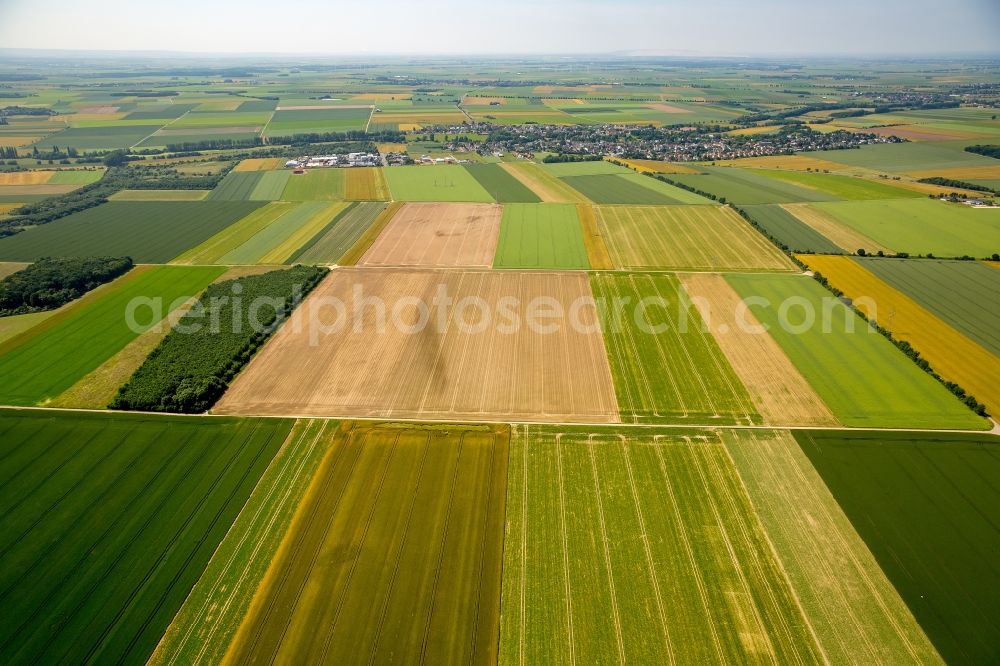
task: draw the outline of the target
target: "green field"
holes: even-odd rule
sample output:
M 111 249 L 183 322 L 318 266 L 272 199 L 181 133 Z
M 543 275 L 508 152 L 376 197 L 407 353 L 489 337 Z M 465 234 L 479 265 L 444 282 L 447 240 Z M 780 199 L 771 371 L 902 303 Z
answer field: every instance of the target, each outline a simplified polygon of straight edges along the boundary
M 604 174 L 602 175 L 565 176 L 560 179 L 596 204 L 678 204 L 683 203 L 681 196 L 673 197 L 660 189 L 654 189 L 653 180 L 637 174 L 638 180 L 630 178 L 631 174 Z M 651 187 L 646 185 L 645 180 L 650 180 Z M 670 188 L 682 192 L 678 188 Z M 685 196 L 691 194 L 684 191 Z
M 842 249 L 807 225 L 796 218 L 779 205 L 773 204 L 742 206 L 743 210 L 769 235 L 783 244 L 792 252 L 822 253 L 843 253 Z
M 267 171 L 261 172 L 260 178 L 256 183 L 248 198 L 251 200 L 257 200 L 272 201 L 281 199 L 291 173 L 286 170 L 282 171 Z
M 151 659 L 150 664 L 180 663 L 221 663 L 224 655 L 250 606 L 251 601 L 269 566 L 315 473 L 334 441 L 339 422 L 328 420 L 297 420 L 285 445 L 279 450 L 195 586 L 174 618 Z
M 269 253 L 290 238 L 315 216 L 331 205 L 327 202 L 319 201 L 308 201 L 299 203 L 283 202 L 275 202 L 270 205 L 281 204 L 281 213 L 276 217 L 269 216 L 266 222 L 262 219 L 254 220 L 252 225 L 245 228 L 247 233 L 252 229 L 256 229 L 255 233 L 247 238 L 246 232 L 239 235 L 239 239 L 246 238 L 246 240 L 219 257 L 218 263 L 231 265 L 252 264 L 262 261 Z M 282 261 L 262 263 L 282 263 Z
M 548 173 L 557 177 L 616 174 L 625 175 L 633 172 L 627 168 L 605 160 L 557 163 L 540 163 L 541 168 Z
M 357 202 L 340 213 L 326 230 L 292 257 L 291 261 L 296 262 L 318 264 L 336 263 L 355 243 L 386 208 L 386 204 L 381 202 Z
M 100 180 L 104 174 L 104 170 L 64 170 L 57 171 L 48 179 L 47 184 L 67 184 L 86 185 Z
M 1000 566 L 996 554 L 1000 548 L 1000 534 L 993 509 L 1000 504 L 1000 448 L 995 437 L 985 435 L 795 431 L 795 436 L 812 463 L 944 659 L 949 663 L 995 663 L 1000 656 Z
M 482 187 L 494 197 L 498 203 L 538 203 L 540 200 L 538 196 L 497 164 L 468 164 L 463 166 Z
M 93 293 L 93 297 L 84 297 L 78 307 L 70 307 L 0 346 L 0 373 L 5 378 L 0 387 L 0 404 L 15 405 L 33 405 L 56 397 L 120 350 L 145 330 L 165 316 L 177 300 L 196 296 L 224 270 L 220 268 L 159 266 L 151 268 L 136 268 L 109 285 L 108 289 Z M 133 299 L 152 299 L 162 302 L 159 318 L 150 314 L 151 306 L 136 308 L 135 322 L 143 325 L 136 331 L 131 330 L 126 321 L 126 309 Z
M 72 127 L 48 136 L 36 144 L 41 149 L 50 149 L 55 145 L 61 149 L 72 148 L 82 151 L 99 150 L 111 150 L 131 147 L 159 129 L 161 125 L 112 125 L 93 127 Z
M 263 177 L 264 172 L 244 172 L 230 171 L 208 196 L 206 200 L 227 201 L 246 201 L 251 199 L 256 187 Z
M 586 269 L 590 267 L 575 204 L 508 204 L 504 206 L 494 265 L 497 268 L 525 268 Z
M 344 200 L 344 170 L 336 168 L 327 168 L 325 169 L 312 169 L 303 174 L 293 174 L 288 177 L 286 185 L 280 199 L 287 201 L 331 201 Z
M 0 625 L 0 658 L 6 663 L 143 663 L 191 589 L 288 432 L 292 422 L 282 419 L 218 419 L 154 418 L 135 416 L 1 411 L 0 416 L 0 456 L 4 458 L 0 554 L 0 596 L 5 620 Z
M 732 463 L 716 432 L 695 430 L 516 426 L 512 434 L 507 492 L 507 535 L 504 546 L 503 604 L 500 637 L 500 663 L 510 665 L 571 663 L 588 664 L 625 663 L 660 664 L 754 663 L 761 659 L 778 663 L 819 663 L 823 659 Z
M 242 218 L 206 240 L 175 258 L 173 263 L 190 264 L 210 264 L 223 263 L 222 258 L 246 243 L 280 217 L 295 208 L 296 204 L 292 202 L 271 202 L 257 208 Z
M 491 203 L 495 200 L 462 165 L 435 165 L 433 166 L 410 166 L 388 167 L 384 169 L 393 199 L 397 201 L 462 202 L 480 202 Z
M 738 204 L 753 204 L 786 203 L 816 201 L 830 201 L 838 199 L 833 195 L 764 176 L 745 169 L 703 166 L 699 168 L 706 173 L 700 174 L 669 174 L 667 178 L 724 199 L 728 202 Z
M 748 302 L 751 311 L 782 348 L 796 367 L 843 424 L 856 427 L 984 428 L 985 423 L 940 384 L 921 369 L 814 280 L 801 276 L 729 274 L 726 279 L 742 298 L 766 299 L 763 303 Z
M 978 262 L 967 261 L 872 259 L 856 258 L 863 266 L 889 285 L 905 294 L 947 323 L 998 356 L 1000 356 L 1000 271 Z
M 968 255 L 981 258 L 1000 251 L 1000 208 L 976 209 L 963 205 L 923 198 L 912 200 L 899 200 L 823 203 L 815 204 L 817 208 L 831 215 L 841 223 L 898 252 L 954 257 Z
M 503 552 L 508 440 L 506 426 L 359 424 L 341 432 L 324 461 L 274 564 L 275 572 L 229 651 L 234 662 L 337 663 L 360 660 L 370 663 L 495 663 L 500 610 L 500 577 Z
M 604 306 L 601 323 L 622 421 L 637 423 L 685 423 L 708 424 L 760 423 L 760 419 L 746 390 L 728 363 L 711 334 L 704 330 L 701 317 L 694 306 L 681 306 L 683 289 L 675 276 L 666 274 L 629 274 L 597 273 L 590 276 L 594 297 Z M 635 303 L 648 298 L 649 307 L 634 314 Z M 615 298 L 628 298 L 626 308 L 615 309 Z M 648 324 L 645 331 L 635 320 Z
M 372 109 L 364 108 L 362 109 L 325 109 L 303 110 L 277 110 L 265 131 L 268 136 L 279 136 L 308 133 L 326 133 L 365 130 Z
M 845 200 L 868 200 L 914 198 L 925 198 L 924 194 L 907 189 L 892 186 L 890 181 L 884 183 L 855 176 L 837 175 L 766 169 L 751 169 L 752 173 L 762 176 L 823 192 L 837 198 Z
M 894 173 L 901 173 L 939 168 L 944 169 L 975 166 L 987 166 L 995 164 L 991 158 L 963 151 L 961 147 L 970 142 L 922 141 L 894 144 L 869 145 L 851 150 L 837 150 L 801 153 L 805 156 Z
M 136 263 L 165 263 L 192 247 L 198 245 L 262 205 L 258 202 L 240 201 L 196 201 L 142 202 L 112 201 L 5 238 L 0 239 L 0 261 L 33 261 L 45 256 L 130 256 Z

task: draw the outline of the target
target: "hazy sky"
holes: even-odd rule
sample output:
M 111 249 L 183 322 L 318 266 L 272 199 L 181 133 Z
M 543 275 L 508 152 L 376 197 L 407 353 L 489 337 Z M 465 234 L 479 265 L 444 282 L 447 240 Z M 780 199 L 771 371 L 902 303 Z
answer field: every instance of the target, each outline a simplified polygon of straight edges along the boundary
M 619 0 L 406 0 L 0 0 L 0 47 L 216 52 L 369 54 L 548 53 L 603 53 L 617 51 L 647 51 L 704 55 L 783 54 L 923 54 L 1000 52 L 1000 0 Z

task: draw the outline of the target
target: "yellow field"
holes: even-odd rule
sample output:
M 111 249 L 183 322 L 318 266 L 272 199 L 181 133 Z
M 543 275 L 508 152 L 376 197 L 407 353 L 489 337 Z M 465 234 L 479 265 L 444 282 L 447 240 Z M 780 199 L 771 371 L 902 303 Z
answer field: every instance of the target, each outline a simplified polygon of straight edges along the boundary
M 607 160 L 615 163 L 619 163 L 631 168 L 635 169 L 642 173 L 687 174 L 693 174 L 698 173 L 698 170 L 684 165 L 668 162 L 652 160 L 637 160 L 610 158 Z
M 577 204 L 578 216 L 580 220 L 583 232 L 583 238 L 591 268 L 599 270 L 614 270 L 614 264 L 606 245 L 604 237 L 597 222 L 594 207 L 589 204 Z
M 50 171 L 21 171 L 19 172 L 0 173 L 0 186 L 29 185 L 36 185 L 48 183 L 54 172 Z
M 907 172 L 908 175 L 914 178 L 924 178 L 937 176 L 945 178 L 960 180 L 979 179 L 1000 179 L 1000 162 L 997 166 L 992 165 L 972 167 L 959 167 L 944 169 L 936 169 L 922 170 Z
M 804 171 L 808 169 L 819 170 L 842 171 L 846 169 L 845 165 L 825 160 L 799 155 L 779 155 L 775 156 L 756 157 L 717 161 L 716 165 L 749 168 L 782 169 Z
M 423 127 L 422 125 L 415 123 L 397 123 L 399 131 L 413 131 L 422 129 Z
M 31 144 L 37 141 L 42 137 L 38 136 L 10 136 L 0 135 L 0 147 L 19 147 Z
M 833 285 L 855 301 L 856 306 L 883 326 L 889 329 L 897 339 L 906 340 L 930 363 L 934 370 L 944 378 L 958 383 L 983 404 L 994 414 L 1000 413 L 1000 359 L 951 327 L 905 295 L 883 282 L 873 274 L 847 256 L 797 255 L 810 269 L 821 272 Z M 869 302 L 861 301 L 861 297 L 868 297 Z
M 880 250 L 889 254 L 895 253 L 891 249 L 884 246 L 838 221 L 826 212 L 806 203 L 780 204 L 786 211 L 846 251 L 852 253 L 861 248 L 872 254 L 876 253 Z
M 389 199 L 389 191 L 382 168 L 378 167 L 349 168 L 345 175 L 345 199 L 349 201 L 384 201 Z
M 407 149 L 407 145 L 404 143 L 379 143 L 377 146 L 378 151 L 383 154 L 392 152 L 395 153 L 405 153 Z
M 766 126 L 747 127 L 729 131 L 728 134 L 733 135 L 754 135 L 759 134 L 772 133 L 778 130 L 780 126 Z
M 498 97 L 474 96 L 468 96 L 464 98 L 463 104 L 475 106 L 477 105 L 482 106 L 486 106 L 495 103 L 501 105 L 506 105 L 508 100 Z
M 282 264 L 297 250 L 322 230 L 341 210 L 347 206 L 347 202 L 335 202 L 324 207 L 307 220 L 290 236 L 279 245 L 268 252 L 257 262 L 264 264 Z
M 3 215 L 24 205 L 23 203 L 0 203 L 0 215 Z
M 517 161 L 519 162 L 501 162 L 500 166 L 534 192 L 543 202 L 564 203 L 593 203 L 582 194 L 545 170 L 534 162 Z
M 241 161 L 234 169 L 234 171 L 241 172 L 248 172 L 274 170 L 282 168 L 286 160 L 285 158 L 251 158 Z

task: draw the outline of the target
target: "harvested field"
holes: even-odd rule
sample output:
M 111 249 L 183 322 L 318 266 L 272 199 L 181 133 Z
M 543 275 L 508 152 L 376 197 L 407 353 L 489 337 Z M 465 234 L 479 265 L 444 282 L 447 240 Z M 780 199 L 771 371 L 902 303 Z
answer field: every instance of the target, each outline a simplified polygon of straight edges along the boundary
M 747 310 L 740 297 L 720 274 L 687 274 L 679 278 L 729 363 L 747 390 L 757 410 L 768 424 L 781 425 L 838 425 L 834 416 L 770 335 L 760 328 L 760 322 Z
M 7 185 L 0 187 L 0 196 L 4 196 L 9 202 L 11 197 L 28 196 L 41 196 L 45 197 L 69 193 L 81 187 L 79 184 L 59 184 L 45 183 L 47 184 L 27 185 Z
M 576 206 L 572 204 L 508 204 L 504 208 L 496 254 L 492 265 L 497 268 L 527 268 L 586 269 L 590 267 Z
M 711 431 L 610 428 L 562 428 L 558 426 L 515 426 L 512 432 L 507 497 L 507 534 L 504 546 L 503 593 L 500 634 L 500 663 L 515 665 L 571 663 L 588 664 L 629 663 L 650 664 L 821 663 L 823 656 L 719 436 Z
M 233 170 L 237 172 L 252 171 L 265 171 L 282 169 L 287 159 L 276 156 L 275 158 L 251 158 L 242 160 Z
M 386 201 L 389 197 L 389 189 L 382 168 L 378 167 L 362 167 L 360 168 L 350 168 L 347 172 L 345 178 L 345 199 L 351 201 Z
M 10 212 L 19 208 L 25 204 L 21 203 L 0 203 L 0 216 Z
M 38 185 L 48 183 L 54 172 L 52 171 L 20 171 L 18 172 L 12 172 L 0 173 L 0 186 L 31 185 Z
M 386 209 L 386 204 L 379 202 L 358 202 L 347 208 L 338 215 L 328 229 L 292 257 L 291 261 L 316 264 L 331 264 L 338 263 L 343 255 L 354 246 L 357 241 L 373 224 Z
M 804 430 L 793 433 L 808 458 L 944 660 L 951 664 L 989 664 L 1000 651 L 1000 601 L 995 593 L 1000 583 L 1000 571 L 995 554 L 1000 548 L 1000 538 L 994 508 L 1000 504 L 1000 459 L 995 435 L 812 431 Z
M 601 230 L 616 266 L 620 268 L 644 268 L 690 270 L 794 270 L 794 266 L 774 245 L 730 209 L 716 206 L 598 206 L 596 210 Z
M 726 279 L 743 299 L 755 297 L 757 302 L 748 303 L 750 310 L 762 324 L 769 326 L 769 332 L 841 423 L 856 427 L 943 428 L 982 429 L 987 427 L 985 420 L 977 416 L 942 385 L 916 365 L 889 341 L 873 329 L 813 279 L 797 275 L 728 274 Z
M 929 362 L 936 372 L 946 379 L 957 383 L 986 406 L 991 414 L 1000 414 L 1000 358 L 947 324 L 906 295 L 889 286 L 850 257 L 803 255 L 799 257 L 813 270 L 821 272 L 835 287 L 842 290 L 867 316 L 892 332 L 897 339 L 906 340 Z
M 614 270 L 614 264 L 597 221 L 594 207 L 589 204 L 577 204 L 577 213 L 580 220 L 583 235 L 583 239 L 590 265 L 594 270 Z
M 108 200 L 115 201 L 201 201 L 211 192 L 208 190 L 122 190 L 110 196 Z
M 888 578 L 794 438 L 786 431 L 726 430 L 721 436 L 777 557 L 822 650 L 830 663 L 880 663 L 943 664 L 939 655 Z
M 282 419 L 216 419 L 4 410 L 0 415 L 0 455 L 4 460 L 0 505 L 4 517 L 0 543 L 0 601 L 4 610 L 0 631 L 0 659 L 5 663 L 144 663 L 202 572 L 288 432 L 292 422 Z
M 216 406 L 217 412 L 478 420 L 515 419 L 555 421 L 617 421 L 617 405 L 595 308 L 587 304 L 558 321 L 549 318 L 533 330 L 526 320 L 526 306 L 537 297 L 554 297 L 565 312 L 574 301 L 591 296 L 586 274 L 555 272 L 392 270 L 340 268 L 331 273 L 247 367 Z M 442 289 L 453 303 L 482 299 L 483 308 L 434 303 Z M 355 284 L 363 288 L 363 297 L 385 303 L 384 327 L 377 307 L 356 300 Z M 430 310 L 426 326 L 421 327 L 412 298 L 420 299 Z M 329 306 L 317 311 L 313 302 L 329 303 L 334 298 L 344 303 L 344 317 Z M 497 301 L 501 298 L 517 299 L 509 318 Z M 482 309 L 496 314 L 487 321 Z
M 357 264 L 361 266 L 423 266 L 490 267 L 496 252 L 502 207 L 495 204 L 425 204 L 407 203 L 401 207 L 375 242 Z
M 344 425 L 323 461 L 264 582 L 223 663 L 344 663 L 360 658 L 372 662 L 493 664 L 497 660 L 508 441 L 505 426 L 405 426 L 401 424 Z
M 760 423 L 760 419 L 747 392 L 710 333 L 705 330 L 699 313 L 687 300 L 677 279 L 669 274 L 632 274 L 600 273 L 590 275 L 594 296 L 603 307 L 601 321 L 622 422 L 643 423 L 713 424 Z M 636 304 L 641 302 L 646 305 L 641 310 Z
M 782 204 L 781 208 L 822 236 L 826 238 L 843 250 L 849 253 L 853 253 L 864 248 L 866 252 L 874 254 L 881 250 L 886 253 L 893 254 L 894 250 L 884 246 L 872 239 L 850 227 L 843 224 L 835 218 L 824 211 L 810 204 Z
M 21 270 L 29 265 L 28 263 L 18 262 L 10 262 L 6 263 L 0 263 L 0 280 L 8 276 Z
M 499 165 L 520 181 L 535 193 L 545 203 L 591 203 L 585 196 L 558 178 L 554 177 L 537 164 L 532 162 L 504 162 Z
M 352 232 L 338 241 L 338 246 L 342 240 L 345 244 L 348 239 L 355 238 L 354 242 L 340 257 L 336 262 L 342 265 L 353 266 L 357 264 L 403 205 L 403 202 L 393 201 L 380 212 L 367 228 Z

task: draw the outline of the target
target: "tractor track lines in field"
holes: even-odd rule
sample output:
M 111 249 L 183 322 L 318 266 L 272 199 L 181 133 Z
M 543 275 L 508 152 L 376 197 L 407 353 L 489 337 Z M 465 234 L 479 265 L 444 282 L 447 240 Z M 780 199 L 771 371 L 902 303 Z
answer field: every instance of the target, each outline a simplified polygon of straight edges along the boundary
M 567 632 L 567 643 L 569 650 L 569 657 L 570 663 L 576 663 L 575 649 L 576 649 L 573 624 L 573 612 L 572 593 L 570 577 L 569 537 L 566 525 L 565 492 L 565 487 L 562 463 L 561 440 L 561 435 L 557 435 L 554 446 L 555 450 L 556 466 L 559 494 L 559 519 L 561 540 L 562 562 L 566 608 Z

